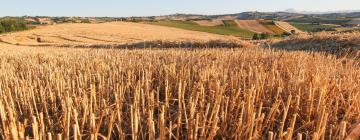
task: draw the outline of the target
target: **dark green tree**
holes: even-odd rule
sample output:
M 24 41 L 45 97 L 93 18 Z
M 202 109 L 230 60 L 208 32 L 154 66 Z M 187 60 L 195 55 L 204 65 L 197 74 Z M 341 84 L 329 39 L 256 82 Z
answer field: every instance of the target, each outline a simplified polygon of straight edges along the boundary
M 81 23 L 90 23 L 92 22 L 88 19 L 85 19 L 81 20 Z
M 252 38 L 254 40 L 259 40 L 260 39 L 259 34 L 255 33 Z
M 285 37 L 292 35 L 291 34 L 287 32 L 282 32 L 284 33 L 280 36 Z
M 267 39 L 271 37 L 269 33 L 262 33 L 260 36 L 261 39 Z
M 27 27 L 26 23 L 18 19 L 12 18 L 4 18 L 0 20 L 0 24 L 1 24 L 5 31 L 6 32 L 17 31 L 26 30 L 27 28 Z

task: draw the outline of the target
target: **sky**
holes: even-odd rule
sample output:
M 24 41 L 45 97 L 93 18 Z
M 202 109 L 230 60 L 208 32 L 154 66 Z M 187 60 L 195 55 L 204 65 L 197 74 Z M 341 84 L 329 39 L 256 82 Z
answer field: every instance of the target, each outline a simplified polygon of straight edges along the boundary
M 360 0 L 2 0 L 0 7 L 0 16 L 22 16 L 26 15 L 31 16 L 101 16 L 118 17 L 141 16 L 153 16 L 173 14 L 177 13 L 196 14 L 228 14 L 249 11 L 259 11 L 263 12 L 280 11 L 288 9 L 295 9 L 298 11 L 326 11 L 349 10 L 360 10 Z

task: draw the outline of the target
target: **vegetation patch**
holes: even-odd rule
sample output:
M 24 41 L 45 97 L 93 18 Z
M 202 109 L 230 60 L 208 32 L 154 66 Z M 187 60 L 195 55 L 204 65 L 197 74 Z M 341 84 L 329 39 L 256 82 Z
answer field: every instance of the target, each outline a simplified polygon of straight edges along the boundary
M 339 27 L 335 25 L 329 25 L 319 24 L 313 23 L 315 24 L 309 23 L 301 23 L 291 22 L 293 23 L 289 23 L 293 26 L 303 31 L 308 32 L 312 32 L 329 31 L 335 31 L 335 28 Z
M 28 27 L 26 23 L 26 22 L 23 21 L 23 20 L 15 18 L 11 18 L 7 17 L 8 18 L 4 18 L 0 19 L 0 33 L 12 32 L 16 31 L 20 31 L 30 29 L 29 25 Z
M 270 30 L 275 34 L 280 35 L 284 33 L 285 31 L 280 28 L 277 26 L 276 26 L 274 22 L 270 20 L 264 20 L 259 22 L 264 25 L 264 26 Z

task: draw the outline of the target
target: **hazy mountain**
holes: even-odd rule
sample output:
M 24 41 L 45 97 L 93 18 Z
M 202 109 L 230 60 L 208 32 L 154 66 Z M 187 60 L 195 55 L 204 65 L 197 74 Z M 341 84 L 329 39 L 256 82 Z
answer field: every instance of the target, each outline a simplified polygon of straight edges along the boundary
M 287 9 L 281 12 L 293 13 L 304 14 L 329 14 L 338 13 L 336 14 L 351 13 L 360 12 L 360 10 L 346 10 L 330 11 L 299 11 L 295 9 L 291 8 L 289 9 Z
M 287 9 L 282 12 L 291 13 L 298 13 L 298 11 L 292 8 L 288 9 Z

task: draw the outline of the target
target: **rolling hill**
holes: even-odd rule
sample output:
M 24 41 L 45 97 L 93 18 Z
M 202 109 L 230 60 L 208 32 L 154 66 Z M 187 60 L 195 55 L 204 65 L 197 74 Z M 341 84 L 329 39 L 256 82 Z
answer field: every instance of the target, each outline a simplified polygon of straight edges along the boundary
M 39 27 L 35 29 L 22 32 L 11 33 L 0 36 L 0 42 L 13 45 L 32 46 L 72 46 L 85 45 L 83 46 L 92 45 L 110 45 L 129 44 L 147 41 L 163 40 L 172 41 L 186 41 L 190 40 L 197 41 L 222 40 L 228 40 L 235 39 L 231 37 L 201 32 L 185 30 L 176 28 L 164 27 L 138 23 L 122 22 L 109 22 L 111 23 L 95 24 L 63 24 Z
M 235 20 L 239 27 L 245 29 L 247 29 L 254 32 L 259 33 L 268 33 L 273 34 L 274 32 L 267 28 L 258 21 L 256 20 Z

